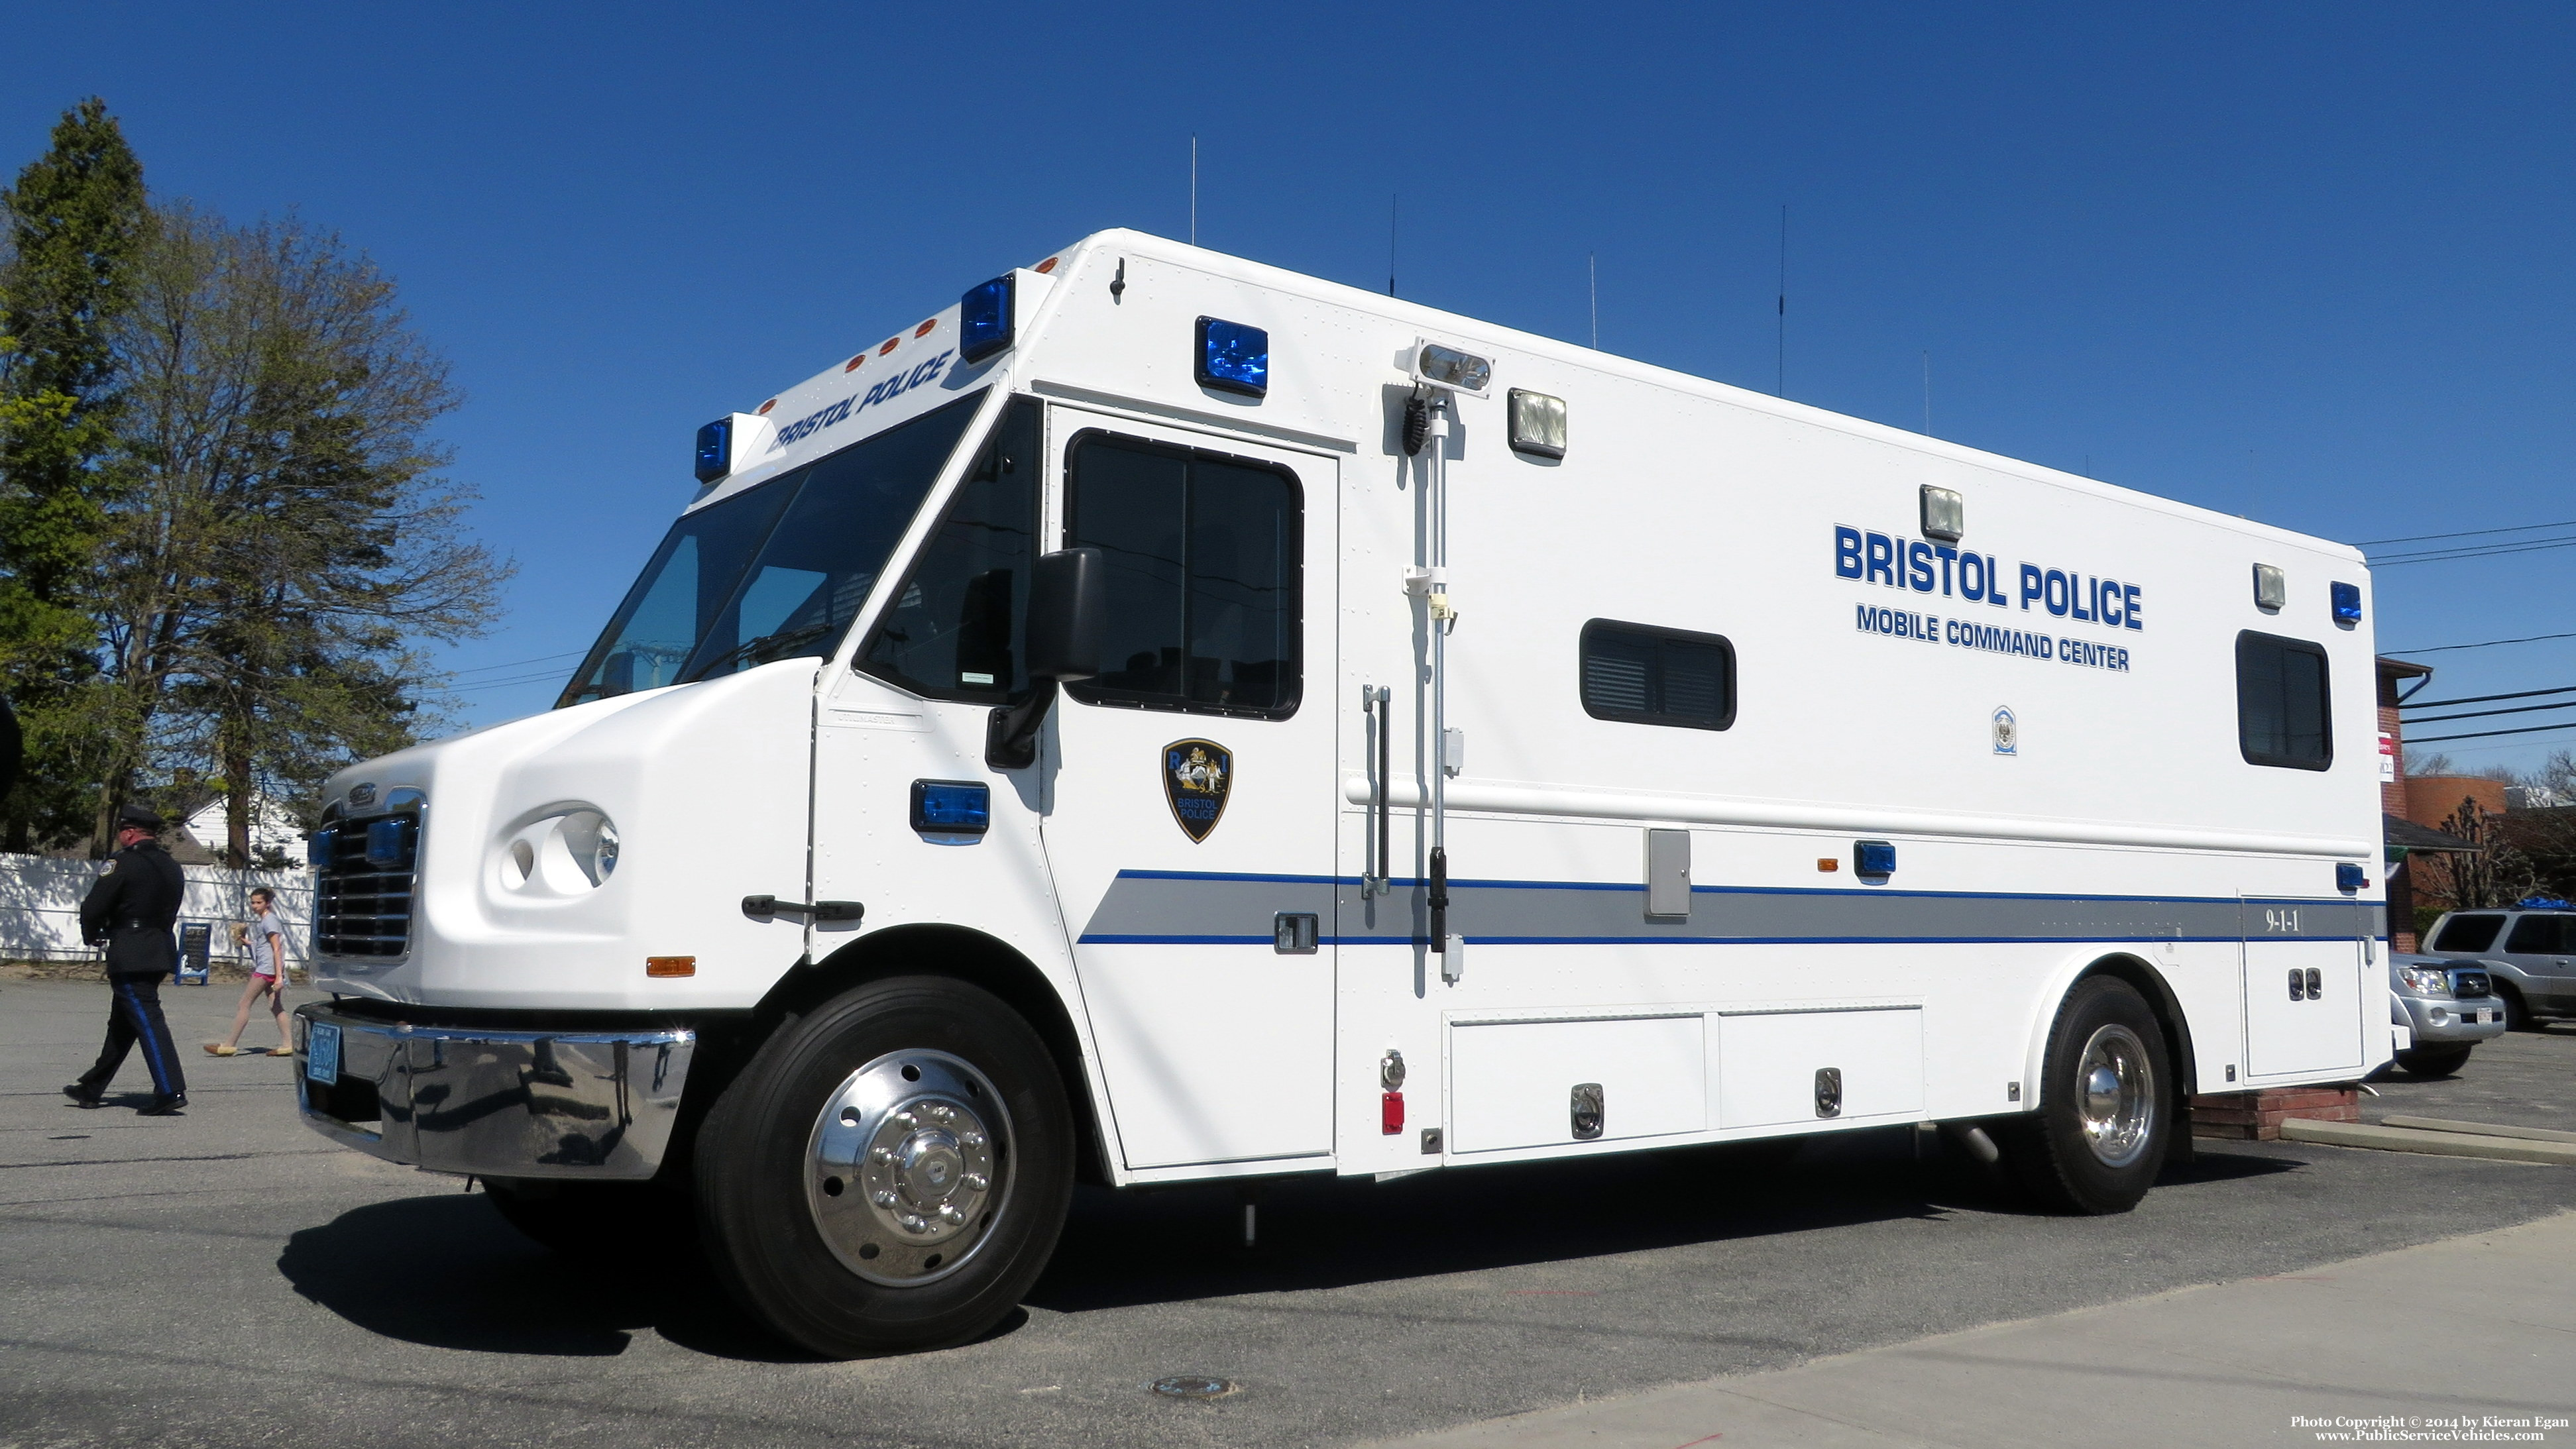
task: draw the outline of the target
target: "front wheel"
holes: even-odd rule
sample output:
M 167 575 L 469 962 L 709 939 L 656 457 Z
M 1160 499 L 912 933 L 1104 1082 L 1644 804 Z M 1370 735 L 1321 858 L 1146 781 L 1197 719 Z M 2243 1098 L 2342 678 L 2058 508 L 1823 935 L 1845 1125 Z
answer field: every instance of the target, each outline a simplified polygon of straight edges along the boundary
M 2396 1064 L 2410 1075 L 2420 1077 L 2438 1077 L 2452 1075 L 2467 1062 L 2473 1049 L 2469 1044 L 2437 1047 L 2413 1048 L 2395 1053 Z
M 972 1338 L 1005 1317 L 1045 1266 L 1069 1209 L 1074 1160 L 1072 1119 L 1052 1056 L 1023 1019 L 989 993 L 946 977 L 901 977 L 865 984 L 782 1026 L 727 1088 L 701 1128 L 696 1159 L 700 1223 L 711 1261 L 738 1301 L 782 1336 L 821 1355 L 847 1357 L 941 1346 Z
M 2165 1039 L 2152 1011 L 2135 989 L 2117 978 L 2099 975 L 2080 982 L 2063 1003 L 2049 1040 L 2038 1111 L 2017 1122 L 2006 1161 L 2026 1190 L 2047 1207 L 2073 1213 L 2110 1214 L 2128 1211 L 2143 1198 L 2162 1166 L 2167 1152 L 2173 1099 L 2163 1077 L 2169 1061 Z

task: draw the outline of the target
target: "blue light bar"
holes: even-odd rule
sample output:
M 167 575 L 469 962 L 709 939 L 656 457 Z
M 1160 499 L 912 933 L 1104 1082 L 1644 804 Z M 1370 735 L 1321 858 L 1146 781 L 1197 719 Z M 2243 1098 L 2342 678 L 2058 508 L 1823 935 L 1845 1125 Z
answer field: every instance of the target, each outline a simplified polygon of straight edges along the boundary
M 1266 395 L 1268 364 L 1268 341 L 1265 329 L 1203 316 L 1197 319 L 1196 381 L 1203 387 L 1259 398 Z
M 1009 273 L 967 290 L 960 299 L 960 360 L 971 365 L 1008 349 L 1014 345 L 1014 317 L 1015 277 Z
M 711 483 L 731 472 L 732 423 L 729 417 L 702 426 L 696 433 L 695 476 L 701 484 Z
M 1857 841 L 1854 848 L 1855 874 L 1866 882 L 1880 883 L 1891 877 L 1895 869 L 1896 853 L 1892 843 L 1880 841 Z
M 2367 883 L 2367 872 L 2361 864 L 2343 862 L 2336 865 L 2336 881 L 2338 890 L 2345 892 L 2356 892 L 2364 888 Z
M 2358 585 L 2337 582 L 2330 585 L 2331 608 L 2334 620 L 2340 625 L 2357 625 L 2362 616 L 2361 598 Z
M 308 865 L 316 869 L 328 868 L 332 862 L 338 831 L 334 828 L 327 828 L 313 834 L 308 840 L 307 855 Z
M 413 832 L 416 822 L 412 816 L 395 816 L 376 820 L 368 824 L 366 831 L 365 858 L 369 865 L 384 868 L 398 868 L 411 864 Z
M 988 832 L 990 816 L 990 789 L 984 783 L 917 780 L 911 786 L 911 823 L 913 830 L 928 836 L 980 836 Z

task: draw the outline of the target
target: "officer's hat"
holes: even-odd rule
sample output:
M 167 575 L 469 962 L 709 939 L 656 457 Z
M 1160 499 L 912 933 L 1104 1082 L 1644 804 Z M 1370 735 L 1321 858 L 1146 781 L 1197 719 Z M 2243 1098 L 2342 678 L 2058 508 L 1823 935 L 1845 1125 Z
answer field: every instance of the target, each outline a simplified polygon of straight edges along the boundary
M 139 803 L 128 802 L 118 810 L 117 822 L 120 827 L 138 828 L 157 834 L 165 828 L 165 822 L 162 817 L 149 808 Z

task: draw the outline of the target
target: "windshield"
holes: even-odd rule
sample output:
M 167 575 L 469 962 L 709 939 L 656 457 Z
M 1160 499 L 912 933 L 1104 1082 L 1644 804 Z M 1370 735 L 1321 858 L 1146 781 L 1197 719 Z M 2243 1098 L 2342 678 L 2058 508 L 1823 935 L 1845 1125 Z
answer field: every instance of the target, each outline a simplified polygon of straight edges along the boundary
M 978 392 L 677 520 L 558 702 L 557 708 L 639 690 L 714 677 L 783 658 L 828 656 L 863 603 L 982 398 Z

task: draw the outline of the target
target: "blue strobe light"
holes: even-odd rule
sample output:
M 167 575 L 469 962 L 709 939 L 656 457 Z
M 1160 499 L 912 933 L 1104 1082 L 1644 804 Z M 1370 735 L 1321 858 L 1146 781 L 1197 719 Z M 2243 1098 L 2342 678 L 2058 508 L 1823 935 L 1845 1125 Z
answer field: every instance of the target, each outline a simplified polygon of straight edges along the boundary
M 916 832 L 932 837 L 972 837 L 984 835 L 990 826 L 990 790 L 984 783 L 917 780 L 911 786 L 911 823 Z
M 1266 395 L 1268 364 L 1267 330 L 1204 316 L 1197 319 L 1196 381 L 1203 387 L 1259 398 Z
M 308 865 L 316 870 L 329 868 L 333 863 L 336 846 L 337 828 L 325 828 L 309 837 L 307 853 Z
M 1854 854 L 1855 874 L 1868 883 L 1882 883 L 1891 877 L 1896 867 L 1896 851 L 1892 843 L 1880 841 L 1863 841 L 1855 843 Z
M 369 865 L 381 868 L 399 868 L 411 865 L 416 818 L 409 816 L 394 816 L 369 822 L 365 834 L 365 859 Z
M 2361 595 L 2357 585 L 2337 582 L 2330 585 L 2332 616 L 2339 625 L 2350 626 L 2358 624 L 2362 616 Z
M 2336 865 L 2336 880 L 2338 890 L 2349 893 L 2363 889 L 2367 883 L 2367 873 L 2365 867 L 2357 863 L 2343 862 Z
M 1014 276 L 1006 274 L 967 290 L 960 300 L 960 359 L 967 364 L 974 364 L 1010 348 L 1014 341 Z
M 732 423 L 729 417 L 702 426 L 696 433 L 695 476 L 701 484 L 711 483 L 731 472 Z

